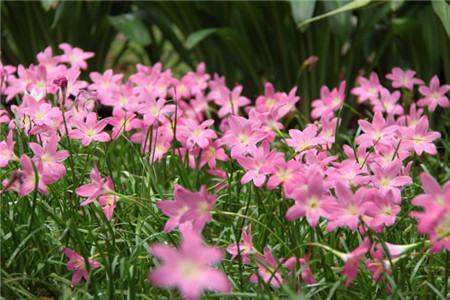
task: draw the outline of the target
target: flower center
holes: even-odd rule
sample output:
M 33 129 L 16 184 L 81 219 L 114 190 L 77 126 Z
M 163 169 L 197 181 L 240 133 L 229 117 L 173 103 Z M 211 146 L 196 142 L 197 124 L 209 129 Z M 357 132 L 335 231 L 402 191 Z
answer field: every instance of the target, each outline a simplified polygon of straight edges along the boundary
M 248 144 L 249 140 L 249 139 L 248 135 L 244 134 L 240 134 L 239 133 L 238 138 L 239 143 L 244 145 Z
M 319 199 L 317 197 L 313 196 L 308 199 L 308 207 L 313 210 L 318 208 L 319 206 Z
M 199 265 L 194 262 L 190 260 L 185 260 L 181 262 L 180 267 L 180 272 L 183 277 L 189 278 L 193 278 L 197 277 L 200 273 L 201 269 L 200 271 Z
M 386 188 L 390 187 L 391 183 L 391 179 L 386 177 L 383 177 L 380 181 L 380 185 Z

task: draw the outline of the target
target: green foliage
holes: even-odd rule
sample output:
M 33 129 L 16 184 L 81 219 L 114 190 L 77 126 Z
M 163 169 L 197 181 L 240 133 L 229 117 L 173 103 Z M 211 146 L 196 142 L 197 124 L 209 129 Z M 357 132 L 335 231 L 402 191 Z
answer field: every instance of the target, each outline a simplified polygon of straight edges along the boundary
M 194 68 L 197 63 L 204 61 L 209 71 L 225 75 L 230 84 L 242 83 L 248 96 L 254 96 L 262 92 L 265 81 L 273 82 L 278 89 L 287 90 L 297 84 L 302 98 L 301 109 L 307 115 L 312 100 L 318 97 L 319 83 L 333 86 L 345 79 L 351 88 L 359 74 L 367 74 L 374 69 L 385 74 L 394 66 L 414 69 L 426 81 L 436 73 L 448 83 L 450 79 L 449 30 L 449 5 L 444 1 L 427 2 L 379 1 L 358 0 L 352 1 L 335 0 L 331 1 L 246 2 L 116 2 L 61 1 L 37 3 L 5 2 L 2 6 L 2 48 L 3 62 L 15 64 L 21 63 L 28 64 L 35 61 L 34 55 L 49 44 L 55 49 L 60 42 L 67 42 L 96 53 L 91 69 L 101 70 L 106 66 L 134 63 L 153 63 L 160 61 L 179 72 Z M 310 55 L 319 56 L 319 62 L 310 70 L 305 70 L 303 62 Z M 123 34 L 127 42 L 118 42 L 117 33 Z

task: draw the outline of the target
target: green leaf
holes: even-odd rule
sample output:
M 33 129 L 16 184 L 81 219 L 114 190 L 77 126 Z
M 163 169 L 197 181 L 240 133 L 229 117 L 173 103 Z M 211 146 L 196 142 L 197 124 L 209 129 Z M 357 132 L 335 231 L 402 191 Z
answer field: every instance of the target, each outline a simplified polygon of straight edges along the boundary
M 218 28 L 207 28 L 192 33 L 188 36 L 185 42 L 185 46 L 187 49 L 191 49 L 195 47 L 199 43 L 210 35 L 218 31 L 220 29 Z
M 389 3 L 391 11 L 397 11 L 403 4 L 405 0 L 392 0 L 390 1 L 389 2 Z
M 447 33 L 448 37 L 450 37 L 450 5 L 448 4 L 443 0 L 435 0 L 437 1 L 432 1 L 432 6 L 434 11 L 441 21 Z
M 122 33 L 131 41 L 143 46 L 148 46 L 151 42 L 150 36 L 148 31 L 143 22 L 134 14 L 128 13 L 129 14 L 124 14 L 116 16 L 109 16 L 108 18 L 110 22 L 118 31 Z
M 321 15 L 306 20 L 297 25 L 299 26 L 297 27 L 302 27 L 308 24 L 324 18 L 328 17 L 341 13 L 349 11 L 354 10 L 367 6 L 371 1 L 372 0 L 355 0 L 339 8 Z
M 345 42 L 349 38 L 352 28 L 350 20 L 351 14 L 348 10 L 348 12 L 344 12 L 330 17 L 329 20 L 331 29 L 334 35 L 339 39 L 341 43 Z M 332 0 L 330 1 L 324 1 L 323 4 L 325 8 L 326 12 L 335 10 L 347 4 L 349 1 L 337 0 Z
M 296 0 L 292 0 L 290 1 L 292 14 L 295 22 L 297 23 L 302 22 L 312 17 L 314 10 L 316 2 L 315 0 L 303 1 Z

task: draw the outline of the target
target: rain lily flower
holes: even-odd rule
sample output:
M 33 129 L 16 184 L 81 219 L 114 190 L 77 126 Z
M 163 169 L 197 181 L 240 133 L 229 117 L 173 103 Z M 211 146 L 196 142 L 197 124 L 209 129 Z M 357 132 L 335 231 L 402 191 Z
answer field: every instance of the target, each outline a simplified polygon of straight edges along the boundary
M 337 198 L 330 197 L 323 203 L 324 210 L 328 212 L 328 223 L 327 230 L 333 230 L 339 227 L 347 227 L 354 231 L 356 230 L 359 224 L 360 217 L 365 214 L 365 209 L 364 205 L 366 190 L 365 188 L 359 188 L 354 195 L 346 185 L 337 181 L 335 190 Z
M 431 79 L 429 87 L 425 86 L 420 86 L 419 91 L 424 97 L 417 102 L 417 105 L 421 107 L 428 107 L 429 112 L 434 112 L 437 106 L 440 106 L 445 108 L 450 107 L 450 103 L 446 95 L 450 89 L 450 85 L 445 84 L 441 86 L 439 79 L 436 75 Z
M 374 174 L 371 179 L 372 184 L 383 192 L 392 191 L 395 193 L 399 193 L 401 189 L 405 186 L 411 184 L 412 180 L 409 176 L 405 176 L 399 175 L 401 171 L 402 166 L 400 160 L 396 159 L 389 164 L 385 166 L 380 166 L 376 164 L 371 165 Z M 395 195 L 395 199 L 399 199 L 399 195 Z M 393 200 L 397 202 L 399 201 Z
M 13 190 L 18 192 L 19 196 L 23 197 L 33 192 L 36 188 L 41 194 L 48 195 L 47 186 L 42 176 L 43 170 L 42 164 L 38 160 L 35 164 L 26 154 L 21 154 L 20 160 L 21 168 L 8 180 L 3 181 L 3 186 L 9 190 Z
M 402 141 L 403 145 L 409 149 L 413 150 L 416 154 L 420 156 L 424 152 L 431 155 L 436 155 L 437 151 L 436 147 L 433 143 L 433 141 L 439 139 L 442 135 L 438 132 L 432 132 L 428 131 L 428 119 L 425 115 L 419 119 L 419 120 L 414 128 L 404 127 L 399 130 L 402 132 Z
M 302 152 L 313 148 L 323 143 L 323 139 L 321 137 L 317 137 L 317 126 L 313 124 L 310 124 L 302 131 L 295 129 L 289 130 L 289 134 L 290 138 L 286 139 L 287 144 L 291 147 L 294 148 L 296 152 Z
M 209 195 L 205 185 L 197 192 L 192 192 L 177 184 L 174 189 L 174 200 L 166 200 L 157 202 L 157 206 L 165 215 L 169 216 L 169 220 L 165 223 L 164 231 L 169 232 L 181 224 L 187 222 L 192 222 L 194 226 L 194 229 L 201 231 L 206 223 L 212 220 L 211 211 L 217 199 L 217 197 L 213 195 Z
M 386 78 L 391 80 L 392 82 L 392 87 L 397 88 L 405 88 L 409 90 L 413 90 L 413 86 L 416 85 L 422 85 L 423 81 L 415 77 L 416 73 L 415 71 L 409 70 L 404 71 L 397 67 L 393 67 L 391 73 L 390 73 L 386 75 Z
M 239 254 L 242 259 L 243 263 L 248 264 L 250 263 L 250 260 L 249 255 L 254 254 L 256 251 L 253 245 L 252 238 L 251 225 L 250 225 L 246 228 L 248 229 L 242 228 L 242 238 L 243 242 L 237 242 L 229 245 L 226 250 L 232 255 L 231 259 L 232 259 L 236 258 Z
M 340 163 L 334 163 L 334 168 L 328 168 L 326 172 L 328 176 L 330 182 L 335 182 L 334 186 L 338 182 L 345 185 L 350 186 L 348 187 L 355 186 L 359 186 L 365 184 L 369 181 L 369 176 L 367 176 L 367 168 L 363 167 L 354 160 L 346 160 Z
M 105 132 L 103 130 L 108 123 L 108 119 L 103 119 L 97 122 L 97 113 L 92 112 L 87 115 L 85 123 L 78 120 L 72 120 L 72 125 L 76 128 L 69 132 L 69 136 L 74 139 L 80 139 L 83 146 L 88 146 L 92 141 L 106 142 L 110 140 L 110 136 Z
M 258 277 L 264 282 L 270 285 L 275 288 L 280 288 L 284 280 L 281 274 L 278 270 L 281 262 L 277 261 L 273 255 L 269 248 L 265 247 L 263 251 L 265 255 L 257 255 L 256 257 L 258 269 L 257 274 L 252 274 L 250 277 L 250 282 L 254 283 L 258 283 Z
M 363 242 L 359 246 L 349 253 L 344 255 L 344 259 L 345 263 L 343 268 L 341 272 L 346 278 L 345 287 L 349 287 L 352 282 L 356 279 L 358 273 L 359 265 L 360 261 L 363 259 L 365 254 L 369 251 L 370 247 L 370 240 L 366 237 Z
M 156 98 L 151 96 L 148 94 L 144 94 L 146 99 L 145 103 L 142 103 L 140 108 L 138 112 L 143 115 L 143 120 L 145 125 L 149 126 L 153 125 L 157 121 L 163 122 L 166 114 L 172 111 L 172 106 L 168 106 L 165 99 L 160 99 L 156 100 Z
M 284 266 L 290 271 L 289 274 L 290 275 L 297 270 L 300 270 L 300 275 L 299 277 L 300 281 L 304 282 L 307 284 L 312 284 L 316 283 L 316 280 L 312 272 L 306 259 L 302 258 L 297 259 L 296 257 L 290 257 L 284 264 Z
M 266 179 L 266 175 L 270 174 L 274 171 L 272 166 L 281 160 L 284 160 L 283 155 L 279 152 L 272 150 L 271 152 L 269 144 L 266 140 L 260 147 L 255 147 L 250 150 L 250 156 L 237 156 L 236 159 L 239 163 L 247 171 L 241 179 L 241 183 L 245 184 L 251 181 L 256 185 L 254 186 L 261 187 L 265 183 Z
M 177 136 L 177 140 L 181 142 L 185 146 L 189 149 L 192 149 L 195 145 L 203 149 L 209 145 L 211 140 L 217 138 L 217 134 L 213 130 L 208 128 L 214 123 L 214 120 L 207 120 L 198 125 L 195 120 L 190 119 L 183 119 L 183 121 L 178 125 L 176 134 Z
M 416 211 L 410 214 L 419 221 L 417 228 L 420 233 L 430 235 L 433 241 L 433 251 L 437 252 L 442 248 L 450 249 L 450 239 L 448 234 L 450 226 L 450 181 L 446 182 L 442 188 L 435 179 L 430 175 L 424 172 L 420 174 L 421 182 L 425 193 L 419 195 L 412 199 L 412 204 L 423 208 L 423 211 Z
M 79 204 L 82 206 L 88 205 L 98 199 L 100 205 L 107 219 L 110 221 L 112 218 L 113 213 L 117 205 L 117 195 L 113 193 L 115 192 L 113 181 L 109 176 L 104 180 L 101 175 L 95 163 L 93 168 L 90 173 L 91 182 L 87 184 L 83 185 L 79 187 L 75 190 L 78 195 L 88 199 Z
M 36 162 L 38 162 L 42 165 L 43 171 L 42 173 L 43 179 L 47 184 L 53 183 L 65 176 L 66 170 L 63 161 L 69 156 L 69 152 L 66 150 L 57 150 L 59 139 L 57 135 L 53 135 L 49 140 L 44 143 L 44 147 L 36 143 L 29 143 L 29 147 L 31 148 L 35 155 L 33 159 Z
M 231 116 L 228 118 L 229 128 L 225 133 L 224 136 L 220 139 L 222 144 L 224 144 L 229 148 L 231 148 L 231 156 L 234 158 L 240 155 L 244 155 L 248 153 L 257 143 L 261 141 L 265 138 L 266 134 L 260 127 L 260 124 L 256 123 L 252 121 L 239 116 Z
M 300 172 L 301 166 L 299 162 L 295 160 L 290 160 L 286 162 L 284 159 L 279 159 L 272 164 L 273 169 L 272 174 L 267 183 L 267 188 L 270 190 L 281 184 L 283 185 L 283 188 L 297 180 L 297 172 Z
M 122 80 L 123 76 L 122 74 L 113 74 L 113 70 L 109 69 L 102 74 L 95 72 L 90 73 L 89 75 L 93 83 L 89 87 L 89 89 L 97 91 L 100 98 L 104 104 L 108 104 L 108 99 L 112 96 L 114 91 L 118 89 Z
M 65 52 L 61 55 L 56 58 L 61 62 L 66 62 L 70 64 L 72 68 L 82 69 L 86 69 L 87 65 L 86 60 L 93 57 L 95 53 L 91 52 L 86 52 L 79 48 L 75 47 L 73 47 L 67 43 L 63 43 L 59 45 L 59 48 Z
M 216 166 L 216 162 L 217 160 L 222 161 L 227 161 L 228 157 L 218 141 L 217 140 L 212 142 L 201 152 L 200 168 L 207 164 L 210 168 L 214 169 Z
M 378 231 L 382 231 L 383 227 L 387 226 L 391 226 L 395 223 L 396 217 L 399 213 L 401 209 L 399 205 L 395 203 L 396 201 L 394 198 L 393 192 L 391 190 L 384 194 L 377 190 L 371 190 L 368 194 L 368 198 L 363 207 L 365 210 L 365 215 L 369 217 L 365 220 L 371 228 Z
M 104 214 L 109 222 L 112 218 L 114 211 L 117 206 L 117 202 L 118 198 L 113 192 L 114 192 L 114 187 L 112 179 L 108 176 L 107 178 L 104 186 L 105 192 L 101 195 L 98 198 L 99 203 L 104 213 Z
M 397 130 L 397 125 L 388 125 L 380 112 L 376 112 L 373 118 L 371 123 L 365 120 L 359 120 L 358 123 L 364 133 L 359 136 L 356 141 L 357 144 L 363 146 L 368 147 L 373 146 L 378 143 L 388 144 L 392 144 L 394 141 L 394 134 Z
M 294 205 L 287 210 L 286 218 L 291 221 L 305 216 L 307 220 L 312 227 L 316 226 L 320 217 L 326 215 L 323 206 L 324 201 L 328 196 L 324 187 L 322 176 L 317 171 L 310 171 L 307 177 L 307 189 L 298 189 L 294 191 L 292 196 L 295 201 Z
M 232 91 L 227 93 L 222 97 L 214 99 L 215 103 L 220 106 L 218 114 L 219 117 L 222 118 L 230 114 L 233 115 L 238 115 L 239 107 L 247 106 L 250 102 L 249 99 L 241 95 L 242 91 L 242 86 L 238 85 Z
M 89 278 L 89 273 L 85 264 L 85 260 L 82 256 L 71 249 L 66 247 L 64 250 L 64 254 L 69 258 L 69 262 L 67 264 L 67 269 L 73 272 L 73 275 L 71 283 L 72 285 L 76 286 L 83 277 L 87 281 Z M 92 259 L 88 259 L 89 264 L 91 268 L 96 269 L 102 265 L 97 261 Z
M 365 261 L 365 265 L 368 270 L 372 272 L 372 277 L 374 281 L 378 282 L 381 278 L 382 275 L 391 274 L 391 266 L 389 260 L 383 258 L 383 252 L 384 252 L 382 247 L 372 247 L 371 251 L 370 251 L 373 258 L 374 259 L 368 259 Z
M 134 113 L 125 111 L 119 108 L 119 109 L 114 110 L 113 113 L 112 117 L 108 117 L 108 123 L 112 126 L 113 126 L 111 137 L 113 139 L 117 139 L 124 131 L 128 132 L 132 130 L 133 128 L 133 120 L 135 120 L 136 116 Z
M 341 108 L 345 100 L 345 94 L 346 82 L 342 81 L 339 87 L 339 89 L 335 88 L 330 91 L 325 85 L 321 89 L 321 98 L 312 102 L 313 109 L 311 113 L 312 118 L 316 119 L 321 118 L 327 118 L 340 108 Z
M 204 246 L 200 234 L 188 226 L 181 226 L 182 239 L 181 244 L 179 249 L 175 249 L 163 244 L 157 244 L 150 246 L 149 252 L 161 260 L 163 264 L 150 272 L 148 278 L 151 283 L 162 288 L 172 288 L 177 287 L 184 299 L 189 300 L 199 299 L 204 290 L 210 290 L 225 293 L 230 292 L 232 286 L 224 273 L 212 267 L 223 259 L 222 251 L 217 248 Z
M 10 120 L 9 115 L 7 111 L 3 109 L 0 109 L 0 124 L 2 123 L 6 123 L 6 124 L 10 122 Z
M 14 150 L 15 142 L 13 139 L 13 130 L 9 131 L 7 137 L 5 138 L 7 139 L 0 142 L 0 168 L 6 167 L 10 161 L 14 159 Z
M 258 96 L 255 103 L 255 107 L 258 112 L 267 112 L 271 110 L 273 108 L 282 105 L 282 93 L 278 92 L 275 92 L 273 85 L 270 83 L 266 83 L 265 86 L 265 92 L 263 96 Z
M 83 185 L 79 187 L 75 190 L 76 194 L 87 199 L 81 203 L 81 206 L 84 206 L 93 202 L 101 195 L 105 192 L 105 183 L 95 163 L 94 166 L 90 172 L 90 176 L 91 182 L 87 184 Z
M 399 101 L 401 95 L 399 91 L 395 91 L 391 94 L 388 90 L 384 88 L 380 88 L 380 98 L 378 101 L 374 101 L 373 104 L 373 111 L 376 112 L 386 112 L 387 114 L 394 115 L 402 115 L 403 113 L 403 107 L 399 104 L 398 103 L 398 99 Z
M 358 103 L 362 103 L 368 100 L 372 103 L 378 100 L 380 88 L 382 87 L 379 81 L 379 79 L 376 73 L 372 72 L 370 75 L 369 79 L 362 76 L 358 76 L 358 82 L 360 86 L 353 88 L 351 91 L 352 94 L 358 96 Z

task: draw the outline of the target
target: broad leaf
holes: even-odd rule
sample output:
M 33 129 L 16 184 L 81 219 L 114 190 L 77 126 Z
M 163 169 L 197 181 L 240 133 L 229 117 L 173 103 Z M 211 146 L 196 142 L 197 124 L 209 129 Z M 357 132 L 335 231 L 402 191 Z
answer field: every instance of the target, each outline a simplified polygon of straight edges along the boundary
M 449 38 L 450 38 L 450 5 L 445 2 L 447 1 L 441 0 L 434 0 L 436 1 L 432 1 L 432 6 L 434 11 L 439 18 L 446 31 Z
M 199 43 L 210 35 L 218 31 L 220 29 L 218 28 L 206 28 L 208 29 L 204 29 L 194 32 L 188 36 L 185 42 L 185 46 L 187 49 L 191 49 L 195 47 Z
M 108 18 L 110 22 L 117 30 L 125 35 L 130 41 L 135 42 L 143 46 L 149 45 L 151 41 L 149 33 L 143 22 L 134 14 L 130 13 L 128 14 L 124 14 L 116 16 L 109 16 Z
M 354 10 L 367 6 L 371 1 L 372 0 L 355 0 L 339 8 L 329 12 L 304 21 L 299 24 L 298 23 L 298 27 L 302 27 L 308 24 L 324 18 L 328 17 L 341 13 L 349 11 Z
M 295 22 L 297 23 L 302 22 L 312 17 L 314 10 L 316 2 L 315 0 L 303 1 L 296 0 L 292 0 L 290 1 L 292 14 Z

